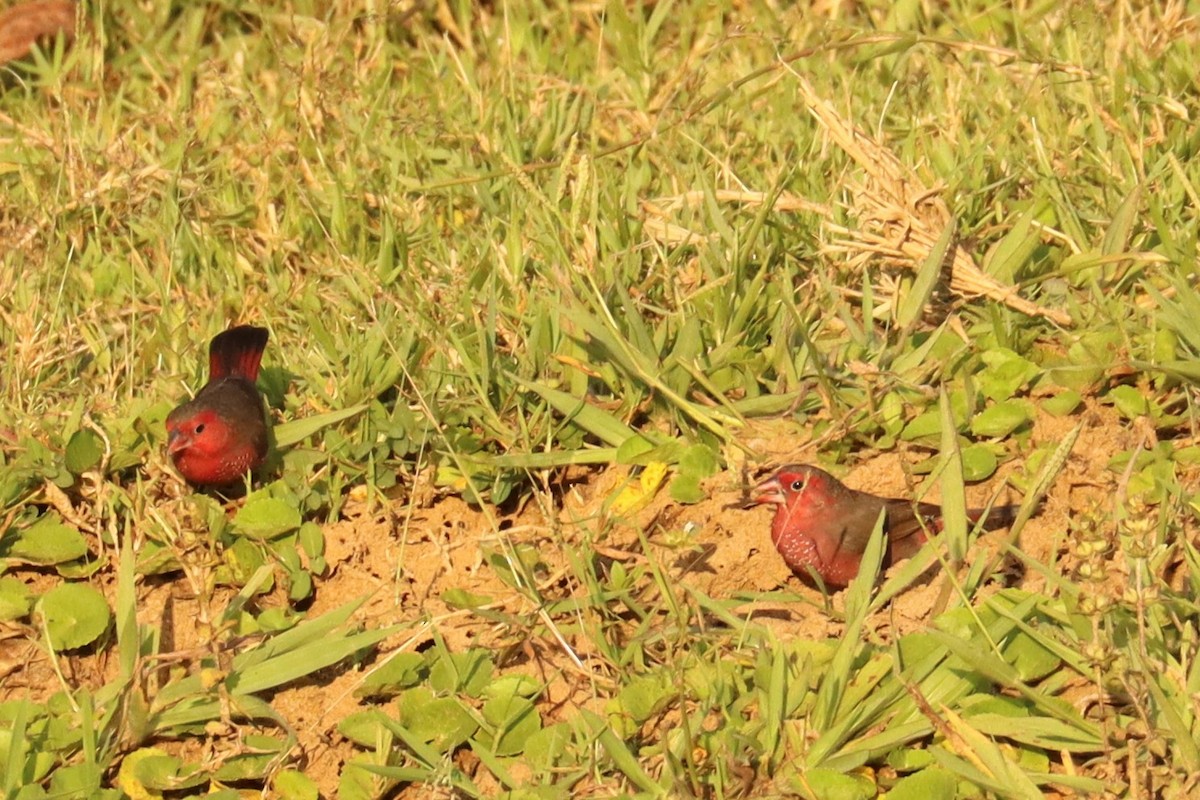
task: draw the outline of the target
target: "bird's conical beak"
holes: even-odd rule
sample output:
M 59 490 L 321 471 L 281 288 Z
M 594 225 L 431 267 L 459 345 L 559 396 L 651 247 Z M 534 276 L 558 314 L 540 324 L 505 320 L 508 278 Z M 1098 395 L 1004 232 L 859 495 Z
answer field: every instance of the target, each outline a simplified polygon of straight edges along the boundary
M 751 502 L 755 504 L 785 504 L 785 497 L 782 485 L 777 477 L 774 477 L 762 482 L 755 487 L 751 496 Z
M 184 435 L 178 430 L 173 430 L 169 432 L 167 444 L 167 452 L 172 456 L 190 446 L 191 442 L 190 438 Z

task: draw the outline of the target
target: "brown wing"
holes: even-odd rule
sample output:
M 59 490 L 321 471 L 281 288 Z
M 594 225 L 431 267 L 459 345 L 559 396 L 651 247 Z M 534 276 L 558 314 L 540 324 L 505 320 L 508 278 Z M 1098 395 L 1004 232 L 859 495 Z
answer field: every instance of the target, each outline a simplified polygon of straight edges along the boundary
M 927 539 L 929 535 L 939 533 L 943 527 L 942 508 L 934 503 L 918 503 L 916 514 L 911 503 L 900 500 L 888 501 L 888 531 L 891 547 L 890 554 L 893 559 L 905 558 L 914 554 Z M 983 521 L 983 530 L 993 530 L 1011 525 L 1019 506 L 1010 505 L 995 507 L 985 514 L 985 509 L 971 509 L 966 512 L 971 526 Z
M 941 507 L 931 503 L 918 503 L 915 511 L 912 503 L 904 500 L 889 500 L 887 505 L 889 548 L 889 554 L 891 561 L 909 557 L 916 553 L 927 539 L 929 534 L 938 532 L 941 527 Z
M 864 552 L 885 502 L 880 498 L 867 493 L 848 490 L 848 496 L 837 503 L 838 514 L 837 518 L 838 528 L 824 548 L 821 554 L 825 562 L 830 562 L 840 553 L 851 553 L 859 557 Z
M 1005 505 L 993 507 L 985 513 L 985 509 L 970 509 L 967 513 L 972 524 L 978 524 L 982 518 L 982 529 L 988 531 L 1011 526 L 1020 507 L 1019 505 Z
M 881 511 L 886 508 L 885 531 L 889 541 L 883 564 L 884 569 L 897 560 L 909 557 L 916 552 L 925 540 L 924 531 L 914 515 L 911 504 L 906 501 L 888 500 L 863 492 L 847 490 L 849 494 L 838 505 L 837 525 L 829 528 L 829 536 L 814 538 L 822 565 L 838 565 L 852 557 L 856 565 L 850 576 L 857 571 L 857 562 L 865 550 Z M 936 525 L 938 507 L 930 504 L 922 504 L 921 512 L 932 516 Z

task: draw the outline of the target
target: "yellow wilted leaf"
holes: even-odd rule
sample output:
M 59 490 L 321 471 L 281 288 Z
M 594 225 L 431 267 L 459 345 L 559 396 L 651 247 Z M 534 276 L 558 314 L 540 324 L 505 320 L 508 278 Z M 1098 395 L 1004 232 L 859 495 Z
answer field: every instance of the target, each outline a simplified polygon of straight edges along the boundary
M 650 462 L 643 468 L 637 483 L 631 483 L 625 486 L 621 490 L 611 505 L 611 511 L 616 514 L 623 515 L 635 512 L 645 507 L 654 496 L 663 483 L 668 471 L 668 465 L 664 462 Z
M 163 797 L 161 791 L 147 788 L 137 772 L 140 764 L 148 759 L 165 759 L 170 757 L 166 751 L 152 747 L 140 749 L 126 756 L 123 760 L 117 776 L 117 783 L 121 790 L 134 800 L 156 800 Z

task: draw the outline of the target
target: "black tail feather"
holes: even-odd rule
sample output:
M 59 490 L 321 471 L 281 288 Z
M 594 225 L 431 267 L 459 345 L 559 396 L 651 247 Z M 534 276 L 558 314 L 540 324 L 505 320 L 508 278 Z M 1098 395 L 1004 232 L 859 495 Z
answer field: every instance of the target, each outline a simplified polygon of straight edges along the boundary
M 243 377 L 252 382 L 256 381 L 262 357 L 269 335 L 267 329 L 248 325 L 241 325 L 229 329 L 214 337 L 210 345 L 210 382 L 229 376 Z

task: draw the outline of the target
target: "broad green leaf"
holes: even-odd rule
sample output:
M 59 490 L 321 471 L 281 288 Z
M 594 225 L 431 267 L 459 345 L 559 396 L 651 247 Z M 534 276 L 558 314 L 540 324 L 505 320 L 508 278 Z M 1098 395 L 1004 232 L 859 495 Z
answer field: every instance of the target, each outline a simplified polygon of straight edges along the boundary
M 498 756 L 515 756 L 522 752 L 529 737 L 541 729 L 541 717 L 532 701 L 515 693 L 497 696 L 485 702 L 481 710 L 484 719 L 496 729 L 496 736 L 491 742 L 492 752 Z
M 905 441 L 919 441 L 930 444 L 938 444 L 942 428 L 942 416 L 937 410 L 929 410 L 918 415 L 905 426 L 900 434 L 900 438 Z
M 378 800 L 385 786 L 383 778 L 378 775 L 374 761 L 377 757 L 373 755 L 369 757 L 351 758 L 342 769 L 338 779 L 337 800 Z M 419 769 L 413 780 L 418 781 L 434 777 L 430 769 Z
M 904 748 L 890 751 L 886 757 L 886 764 L 899 772 L 910 772 L 927 767 L 933 763 L 933 758 L 926 749 Z
M 994 449 L 986 444 L 975 444 L 962 449 L 961 456 L 963 475 L 963 479 L 968 482 L 975 482 L 985 480 L 994 474 L 998 466 L 998 460 Z
M 542 688 L 541 683 L 529 675 L 517 674 L 511 674 L 497 679 L 484 688 L 482 693 L 485 698 L 502 698 L 514 695 L 531 698 L 539 694 Z
M 207 777 L 199 773 L 197 767 L 186 767 L 182 761 L 158 748 L 141 748 L 123 758 L 118 775 L 118 784 L 124 793 L 134 798 L 146 798 L 161 797 L 164 791 L 190 788 L 207 782 Z
M 373 749 L 379 745 L 382 739 L 390 738 L 391 733 L 382 723 L 386 717 L 384 713 L 376 708 L 364 711 L 354 712 L 343 718 L 337 725 L 338 733 L 362 747 Z
M 701 482 L 715 473 L 719 467 L 718 458 L 709 447 L 702 445 L 693 445 L 686 448 L 682 453 L 677 466 L 677 475 L 672 481 L 669 489 L 672 499 L 678 502 L 687 504 L 700 502 L 706 496 L 701 487 Z
M 82 429 L 75 432 L 69 439 L 64 452 L 64 461 L 67 469 L 75 475 L 79 475 L 98 466 L 104 454 L 103 443 L 98 435 L 90 429 Z
M 421 740 L 430 744 L 440 752 L 448 753 L 476 733 L 479 724 L 457 697 L 435 697 L 428 688 L 416 687 L 405 692 L 400 696 L 398 704 L 400 723 Z
M 700 479 L 706 478 L 716 474 L 720 465 L 717 454 L 708 446 L 700 444 L 687 447 L 683 452 L 678 463 L 678 468 L 681 473 L 695 476 Z
M 1003 649 L 1006 660 L 1015 666 L 1021 679 L 1027 682 L 1035 682 L 1059 670 L 1062 665 L 1061 660 L 1052 652 L 1025 633 L 1019 631 L 1012 634 Z
M 441 594 L 442 601 L 452 608 L 469 609 L 479 608 L 493 602 L 492 596 L 473 593 L 461 588 L 452 588 L 445 591 Z
M 106 793 L 101 787 L 104 776 L 102 769 L 96 763 L 79 763 L 56 768 L 51 776 L 49 796 L 56 798 L 85 798 L 99 800 L 120 800 L 120 794 L 111 790 Z
M 289 607 L 272 607 L 263 611 L 255 617 L 258 631 L 266 633 L 276 633 L 291 629 L 297 622 L 297 615 Z
M 792 778 L 789 782 L 796 791 L 802 791 L 804 795 L 823 800 L 867 800 L 876 796 L 878 792 L 878 788 L 873 781 L 862 775 L 850 775 L 823 767 L 804 770 L 802 776 Z
M 278 753 L 274 752 L 261 753 L 257 752 L 235 754 L 227 759 L 213 773 L 213 777 L 222 782 L 262 780 L 271 764 L 277 759 Z
M 22 618 L 29 614 L 33 603 L 31 591 L 25 583 L 17 578 L 10 576 L 0 576 L 0 622 L 8 622 Z
M 228 580 L 235 586 L 244 586 L 250 579 L 265 563 L 265 557 L 262 547 L 248 538 L 238 538 L 222 552 L 222 558 L 228 568 L 228 574 L 219 576 L 222 580 Z M 270 586 L 265 586 L 264 591 L 270 590 Z
M 628 438 L 621 443 L 616 452 L 616 458 L 618 463 L 626 464 L 643 463 L 635 460 L 655 450 L 657 446 L 655 442 L 645 436 L 638 434 Z M 670 460 L 661 457 L 660 460 Z
M 978 374 L 978 385 L 985 396 L 994 401 L 1004 401 L 1012 397 L 1023 387 L 1042 372 L 1039 367 L 1011 350 L 1004 348 L 992 348 L 982 354 L 981 359 L 987 367 Z
M 284 800 L 319 800 L 319 788 L 315 781 L 295 769 L 283 769 L 274 776 L 272 796 Z
M 1160 328 L 1153 331 L 1150 349 L 1154 361 L 1169 363 L 1178 359 L 1180 354 L 1179 349 L 1179 336 L 1174 330 L 1167 328 Z
M 300 511 L 285 500 L 273 497 L 250 498 L 234 517 L 232 527 L 238 533 L 249 538 L 262 540 L 276 538 L 299 528 L 302 521 Z
M 899 393 L 895 392 L 888 392 L 881 401 L 879 411 L 879 421 L 885 432 L 892 436 L 898 436 L 904 428 L 904 403 Z
M 701 487 L 700 478 L 694 474 L 678 473 L 670 483 L 669 492 L 672 499 L 680 504 L 693 504 L 701 502 L 707 496 Z
M 323 530 L 320 526 L 312 522 L 304 522 L 298 532 L 298 544 L 310 559 L 320 558 L 325 552 L 325 539 Z
M 400 652 L 392 656 L 382 665 L 372 670 L 355 691 L 355 697 L 367 697 L 396 694 L 401 690 L 417 685 L 427 673 L 425 657 L 420 654 L 411 652 Z
M 627 682 L 610 704 L 612 711 L 627 714 L 635 722 L 640 724 L 659 712 L 673 701 L 678 691 L 666 675 L 659 673 L 633 678 Z
M 1132 420 L 1145 415 L 1149 412 L 1149 403 L 1145 395 L 1133 386 L 1125 385 L 1119 385 L 1112 388 L 1108 393 L 1108 397 L 1120 413 L 1127 419 Z
M 152 791 L 160 781 L 155 779 L 155 774 L 162 773 L 173 776 L 179 764 L 178 759 L 171 758 L 163 749 L 149 747 L 139 749 L 125 756 L 118 771 L 117 784 L 126 795 L 137 798 L 149 798 L 157 794 L 161 796 L 160 792 Z M 150 776 L 150 787 L 146 784 L 145 774 Z
M 887 794 L 888 800 L 954 800 L 957 795 L 957 779 L 949 772 L 939 767 L 932 766 L 900 779 Z
M 1078 407 L 1082 401 L 1082 396 L 1076 391 L 1068 389 L 1058 393 L 1054 396 L 1041 401 L 1041 407 L 1047 413 L 1057 417 L 1063 417 L 1072 414 Z
M 1029 423 L 1032 417 L 1028 402 L 1017 400 L 1007 400 L 995 404 L 973 417 L 970 424 L 971 432 L 977 436 L 993 438 L 1003 438 Z
M 435 656 L 430 667 L 429 686 L 437 692 L 461 692 L 473 697 L 479 695 L 490 682 L 494 671 L 494 664 L 492 652 L 481 648 L 474 648 L 464 653 L 449 653 L 439 649 L 429 651 Z
M 288 599 L 294 603 L 305 600 L 312 595 L 314 588 L 314 581 L 311 573 L 303 569 L 296 569 L 287 571 Z
M 103 594 L 86 584 L 66 583 L 53 588 L 40 599 L 35 612 L 44 622 L 52 645 L 56 650 L 73 649 L 85 646 L 95 641 L 107 629 L 112 616 Z
M 526 740 L 523 758 L 535 772 L 552 769 L 564 758 L 573 739 L 571 727 L 568 723 L 560 723 L 543 728 L 534 733 Z
M 0 547 L 0 557 L 9 558 L 41 566 L 47 566 L 66 563 L 80 558 L 87 554 L 88 548 L 84 538 L 77 529 L 63 522 L 56 512 L 48 512 L 27 528 L 16 533 L 9 531 Z

